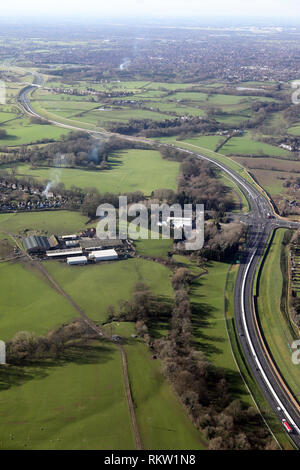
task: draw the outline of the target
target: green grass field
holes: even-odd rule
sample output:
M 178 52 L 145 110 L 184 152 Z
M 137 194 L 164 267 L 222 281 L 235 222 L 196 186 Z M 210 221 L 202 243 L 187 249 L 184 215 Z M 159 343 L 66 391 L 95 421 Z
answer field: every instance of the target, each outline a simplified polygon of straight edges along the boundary
M 34 108 L 39 112 L 46 117 L 57 119 L 62 118 L 71 121 L 79 126 L 82 124 L 89 124 L 93 126 L 105 126 L 108 121 L 117 122 L 126 122 L 131 119 L 144 119 L 163 120 L 168 118 L 168 115 L 150 110 L 140 109 L 131 105 L 127 106 L 101 105 L 101 103 L 95 103 L 88 101 L 87 97 L 76 97 L 76 99 L 70 99 L 66 96 L 57 94 L 54 95 L 44 90 L 40 90 L 34 94 L 32 103 Z M 134 99 L 139 99 L 143 98 L 140 93 L 129 98 Z M 147 97 L 151 99 L 150 93 Z M 161 97 L 158 93 L 157 98 Z
M 206 440 L 196 429 L 188 418 L 187 414 L 172 391 L 172 389 L 163 376 L 161 372 L 161 361 L 156 359 L 151 359 L 151 353 L 147 347 L 141 339 L 131 337 L 135 332 L 135 328 L 133 323 L 118 323 L 114 322 L 112 328 L 113 334 L 117 334 L 126 339 L 125 348 L 127 356 L 128 368 L 133 399 L 136 406 L 135 410 L 138 424 L 144 449 L 203 449 L 206 445 Z M 107 325 L 109 331 L 111 327 Z
M 107 450 L 120 449 L 136 449 L 125 395 L 120 353 L 112 344 L 105 342 L 95 342 L 89 345 L 72 347 L 61 360 L 43 362 L 42 364 L 35 363 L 22 369 L 12 366 L 1 371 L 0 380 L 0 449 L 79 449 L 103 449 Z M 113 331 L 126 339 L 125 347 L 132 393 L 136 409 L 136 415 L 144 449 L 203 449 L 206 445 L 205 439 L 195 428 L 160 372 L 161 362 L 152 360 L 145 344 L 140 340 L 131 338 L 130 334 L 135 332 L 134 324 L 122 323 Z
M 134 449 L 134 444 L 124 391 L 119 352 L 110 344 L 104 343 L 72 348 L 61 360 L 50 360 L 32 364 L 22 369 L 14 366 L 2 370 L 0 377 L 0 449 Z M 130 335 L 134 332 L 134 324 L 121 324 L 119 329 L 114 325 L 113 332 L 127 338 L 126 348 L 130 380 L 143 444 L 145 449 L 203 449 L 206 444 L 205 440 L 192 424 L 161 373 L 159 361 L 153 361 L 145 344 L 140 340 L 132 339 Z M 156 294 L 172 299 L 172 292 L 169 270 L 159 264 L 137 259 L 75 269 L 58 262 L 45 262 L 44 266 L 90 317 L 99 321 L 105 321 L 105 309 L 110 304 L 129 297 L 134 283 L 143 279 Z M 6 272 L 1 298 L 7 317 L 1 317 L 1 330 L 6 332 L 4 339 L 12 337 L 16 331 L 27 330 L 40 334 L 79 315 L 63 297 L 50 287 L 35 269 L 18 264 L 0 265 Z M 19 285 L 17 303 L 11 293 L 15 284 Z
M 96 102 L 91 96 L 67 96 L 63 94 L 54 93 L 50 90 L 40 89 L 33 94 L 33 105 L 37 112 L 48 118 L 85 128 L 106 128 L 109 122 L 127 122 L 131 119 L 146 119 L 159 120 L 170 119 L 173 115 L 186 116 L 184 115 L 204 116 L 208 109 L 217 106 L 224 114 L 215 113 L 215 117 L 218 121 L 238 126 L 242 122 L 251 117 L 251 104 L 255 101 L 273 101 L 275 99 L 258 96 L 219 94 L 212 94 L 204 92 L 196 90 L 197 85 L 173 83 L 138 82 L 112 82 L 103 84 L 80 81 L 75 84 L 77 89 L 81 90 L 91 87 L 96 90 L 108 93 L 129 91 L 134 93 L 126 101 L 122 95 L 118 98 L 111 97 L 107 94 L 102 103 Z M 61 86 L 68 88 L 68 84 L 56 82 L 51 79 L 47 86 Z
M 226 263 L 214 262 L 209 262 L 207 266 L 209 270 L 207 274 L 202 275 L 193 281 L 190 290 L 190 299 L 192 306 L 192 319 L 194 342 L 195 347 L 200 349 L 212 363 L 218 367 L 223 368 L 229 378 L 233 396 L 240 399 L 249 404 L 253 403 L 245 387 L 234 360 L 231 350 L 226 327 L 225 310 L 225 289 L 228 269 L 230 265 Z M 194 263 L 190 263 L 185 257 L 180 256 L 176 256 L 176 260 L 180 262 L 187 268 L 192 268 L 194 274 L 199 274 L 204 271 L 196 267 Z
M 60 174 L 60 180 L 68 189 L 73 185 L 81 188 L 94 187 L 98 189 L 100 193 L 110 192 L 117 193 L 132 192 L 140 190 L 149 196 L 154 189 L 165 188 L 176 190 L 177 186 L 177 179 L 179 172 L 179 163 L 171 161 L 164 160 L 157 151 L 131 149 L 133 150 L 123 151 L 109 157 L 108 163 L 111 169 L 105 170 L 96 170 L 74 169 L 63 168 L 59 170 Z M 41 168 L 33 169 L 28 165 L 19 165 L 17 169 L 19 175 L 33 177 L 40 181 L 47 181 L 51 180 L 51 173 L 54 169 L 45 167 Z
M 210 135 L 206 136 L 199 136 L 188 139 L 186 139 L 183 141 L 200 147 L 204 147 L 206 148 L 214 151 L 223 138 L 221 136 L 217 135 Z
M 214 364 L 221 367 L 235 369 L 229 345 L 225 326 L 224 305 L 224 293 L 226 277 L 229 265 L 225 263 L 209 262 L 208 267 L 208 273 L 199 278 L 193 283 L 191 291 L 191 299 L 194 309 L 193 315 L 194 333 L 195 340 L 199 347 Z
M 161 366 L 160 361 L 152 360 L 148 348 L 143 343 L 139 343 L 134 346 L 130 344 L 126 345 L 126 349 L 128 360 L 131 385 L 134 400 L 137 405 L 136 414 L 141 436 L 145 449 L 163 449 L 161 450 L 178 449 L 205 449 L 206 439 L 196 429 L 188 417 L 185 411 L 172 391 L 170 386 L 163 377 L 160 371 Z
M 1 129 L 6 131 L 6 137 L 0 139 L 0 146 L 10 146 L 25 145 L 39 141 L 43 139 L 60 139 L 61 136 L 69 132 L 70 131 L 53 125 L 44 125 L 32 124 L 29 118 L 16 106 L 16 97 L 20 90 L 24 87 L 26 82 L 29 83 L 32 81 L 32 76 L 24 74 L 24 71 L 20 71 L 17 67 L 12 69 L 12 72 L 20 77 L 20 83 L 16 82 L 6 82 L 6 104 L 0 104 L 0 119 Z
M 55 261 L 50 261 L 44 262 L 44 266 L 51 275 L 85 312 L 92 319 L 99 322 L 105 322 L 107 318 L 107 308 L 111 305 L 117 307 L 120 300 L 129 300 L 134 286 L 139 280 L 145 282 L 151 289 L 156 294 L 170 300 L 172 299 L 172 291 L 170 279 L 170 270 L 162 265 L 141 259 L 134 258 L 126 260 L 104 263 L 100 263 L 93 266 L 68 266 L 67 264 Z
M 289 152 L 281 148 L 270 145 L 253 139 L 248 135 L 243 135 L 245 136 L 231 138 L 222 148 L 220 152 L 226 155 L 263 155 L 270 156 L 289 157 Z
M 224 114 L 217 114 L 214 116 L 217 121 L 223 123 L 231 125 L 234 125 L 238 127 L 246 120 L 249 119 L 249 116 L 241 114 L 237 114 L 238 111 L 236 111 L 236 114 L 232 113 Z
M 292 135 L 299 136 L 300 136 L 300 125 L 293 125 L 293 126 L 287 129 L 287 132 Z
M 6 124 L 2 125 L 2 129 L 7 131 L 7 136 L 0 139 L 0 145 L 8 146 L 12 146 L 23 145 L 33 143 L 39 141 L 43 139 L 50 139 L 59 140 L 61 136 L 67 134 L 70 130 L 52 125 L 47 125 L 31 124 L 28 118 L 23 119 L 19 119 L 8 122 Z
M 25 367 L 10 366 L 0 371 L 0 449 L 66 450 L 112 449 L 135 449 L 135 445 L 125 392 L 120 353 L 111 343 L 97 342 L 83 347 L 77 346 L 66 352 L 64 360 L 46 361 Z
M 291 342 L 295 339 L 291 332 L 286 315 L 281 306 L 283 283 L 283 276 L 288 275 L 282 273 L 280 259 L 281 261 L 281 251 L 284 249 L 282 243 L 285 231 L 283 228 L 276 231 L 266 258 L 262 266 L 261 275 L 259 281 L 259 294 L 257 300 L 258 314 L 264 336 L 274 360 L 286 382 L 295 396 L 299 400 L 300 380 L 299 367 L 292 362 Z
M 55 291 L 37 269 L 30 265 L 29 262 L 21 263 L 14 263 L 0 263 L 1 293 L 1 311 L 0 313 L 1 337 L 4 341 L 12 338 L 16 332 L 25 330 L 38 334 L 44 334 L 49 330 L 62 324 L 78 316 L 78 314 L 71 305 L 59 294 Z
M 136 251 L 137 254 L 144 256 L 156 257 L 161 258 L 168 258 L 168 252 L 173 250 L 173 243 L 172 239 L 154 239 L 148 238 L 150 239 L 140 239 L 135 241 Z
M 85 225 L 88 220 L 86 217 L 77 212 L 74 212 L 62 210 L 63 211 L 50 211 L 26 213 L 20 213 L 0 214 L 0 232 L 10 232 L 10 233 L 23 235 L 27 233 L 55 234 L 59 234 L 61 235 L 75 232 L 76 233 L 85 228 Z
M 9 120 L 14 119 L 17 117 L 17 114 L 10 111 L 11 110 L 4 111 L 3 108 L 6 109 L 2 106 L 0 106 L 0 123 L 1 125 L 5 122 Z

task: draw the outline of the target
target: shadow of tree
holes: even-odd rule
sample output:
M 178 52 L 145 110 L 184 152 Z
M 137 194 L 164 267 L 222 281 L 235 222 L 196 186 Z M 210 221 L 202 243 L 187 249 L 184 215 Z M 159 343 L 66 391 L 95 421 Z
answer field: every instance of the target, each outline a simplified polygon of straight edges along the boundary
M 202 301 L 201 300 L 206 296 L 203 292 L 204 287 L 201 278 L 197 278 L 196 282 L 192 283 L 189 292 L 194 300 L 191 304 L 192 314 L 192 335 L 194 339 L 192 342 L 193 349 L 203 352 L 205 356 L 210 362 L 215 363 L 215 358 L 212 358 L 213 355 L 224 355 L 224 350 L 221 345 L 225 343 L 229 340 L 221 335 L 211 334 L 208 332 L 213 329 L 215 333 L 218 322 L 215 318 L 215 314 L 218 312 L 217 308 Z M 229 386 L 229 392 L 232 399 L 238 398 L 242 399 L 243 395 L 247 397 L 248 393 L 244 385 L 243 379 L 238 371 L 227 367 L 217 366 L 217 370 L 224 376 Z M 212 263 L 208 262 L 205 266 L 209 269 Z
M 107 342 L 106 344 L 101 342 L 101 344 L 73 344 L 65 348 L 64 352 L 57 357 L 37 358 L 30 360 L 26 360 L 4 365 L 0 367 L 0 391 L 9 389 L 14 386 L 20 386 L 29 381 L 42 379 L 48 376 L 54 368 L 66 366 L 71 363 L 83 365 L 92 364 L 98 364 L 100 365 L 110 360 L 113 352 L 113 346 Z
M 170 297 L 159 295 L 161 296 L 155 296 L 155 301 L 157 304 L 157 310 L 156 308 L 157 315 L 152 317 L 147 321 L 150 334 L 153 339 L 158 339 L 163 337 L 167 332 L 170 328 L 170 321 L 172 314 L 172 309 L 174 305 L 172 299 L 168 298 Z

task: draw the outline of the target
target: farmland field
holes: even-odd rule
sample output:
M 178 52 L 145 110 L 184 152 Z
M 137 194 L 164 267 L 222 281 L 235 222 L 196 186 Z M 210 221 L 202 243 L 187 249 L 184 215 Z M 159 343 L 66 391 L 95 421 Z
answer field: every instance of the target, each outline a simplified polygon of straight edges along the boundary
M 136 405 L 136 415 L 144 449 L 204 449 L 207 445 L 206 440 L 202 434 L 192 425 L 185 411 L 172 391 L 171 387 L 165 380 L 161 372 L 161 361 L 157 359 L 152 359 L 149 350 L 143 341 L 137 338 L 132 338 L 131 335 L 136 333 L 135 328 L 133 323 L 123 322 L 117 323 L 115 322 L 111 325 L 107 325 L 108 329 L 112 328 L 113 334 L 117 334 L 126 339 L 125 348 L 127 356 L 130 381 L 134 401 Z
M 38 335 L 45 334 L 48 330 L 59 326 L 63 323 L 72 319 L 78 315 L 72 306 L 48 284 L 46 280 L 35 267 L 28 262 L 20 263 L 11 263 L 0 263 L 1 293 L 1 311 L 0 315 L 1 329 L 1 338 L 5 340 L 11 339 L 18 331 L 29 331 Z
M 24 367 L 13 366 L 1 372 L 0 379 L 0 437 L 0 449 L 33 449 L 37 450 L 82 449 L 134 449 L 135 445 L 126 398 L 123 379 L 120 353 L 115 347 L 108 343 L 101 342 L 82 347 L 78 346 L 67 351 L 64 358 L 59 361 L 37 362 Z
M 20 213 L 0 214 L 0 232 L 8 232 L 21 235 L 34 233 L 37 234 L 57 234 L 61 235 L 75 232 L 76 233 L 84 228 L 88 218 L 77 212 L 74 212 L 62 210 L 63 211 L 46 211 L 42 212 Z
M 284 194 L 285 190 L 283 185 L 284 179 L 295 176 L 293 173 L 283 172 L 282 173 L 275 171 L 274 172 L 267 170 L 260 170 L 256 169 L 251 171 L 251 175 L 252 173 L 256 179 L 264 188 L 271 196 L 275 196 L 279 195 Z
M 293 126 L 288 129 L 288 133 L 292 135 L 299 136 L 300 136 L 300 125 L 295 125 Z
M 78 345 L 67 350 L 61 360 L 49 362 L 40 366 L 38 362 L 21 369 L 15 366 L 2 372 L 0 378 L 1 395 L 0 400 L 0 423 L 1 448 L 16 449 L 136 449 L 124 389 L 120 352 L 108 342 L 95 342 L 82 346 Z M 203 449 L 207 445 L 203 436 L 196 430 L 162 375 L 160 369 L 160 361 L 151 360 L 149 352 L 142 341 L 130 338 L 130 334 L 135 332 L 134 324 L 121 324 L 113 330 L 127 340 L 125 347 L 127 355 L 129 374 L 143 446 L 146 449 Z
M 252 140 L 250 136 L 246 135 L 241 137 L 234 137 L 229 140 L 222 148 L 220 152 L 226 155 L 252 155 L 261 156 L 259 155 L 286 157 L 286 159 L 289 155 L 289 152 L 281 148 L 270 145 L 253 139 Z
M 7 122 L 1 126 L 7 132 L 7 136 L 4 138 L 0 138 L 0 145 L 11 146 L 22 145 L 27 144 L 34 143 L 43 139 L 60 139 L 61 136 L 67 134 L 69 131 L 60 127 L 57 127 L 53 125 L 47 125 L 31 124 L 28 119 L 18 119 Z
M 234 160 L 238 162 L 248 169 L 262 187 L 264 187 L 272 197 L 286 194 L 287 189 L 284 185 L 285 180 L 295 177 L 300 171 L 300 163 L 299 161 L 274 158 L 269 157 L 267 162 L 265 158 L 238 157 L 234 157 Z
M 162 258 L 167 258 L 169 251 L 172 251 L 173 247 L 173 241 L 170 239 L 151 239 L 149 234 L 149 239 L 140 239 L 135 241 L 136 249 L 137 254 L 141 255 Z
M 154 189 L 165 188 L 176 190 L 177 184 L 177 179 L 179 172 L 179 163 L 171 161 L 164 160 L 157 151 L 143 150 L 131 149 L 133 150 L 123 151 L 109 157 L 108 162 L 110 169 L 106 170 L 101 170 L 69 169 L 65 168 L 59 169 L 61 175 L 60 180 L 68 189 L 73 185 L 81 188 L 94 187 L 98 189 L 100 193 L 108 192 L 121 193 L 140 190 L 149 196 Z M 52 169 L 47 167 L 34 169 L 31 169 L 29 165 L 20 165 L 18 168 L 18 174 L 24 176 L 30 176 L 35 178 L 40 181 L 50 181 Z
M 290 152 L 280 147 L 284 142 L 300 149 L 300 143 L 290 135 L 300 135 L 297 108 L 290 109 L 290 71 L 277 62 L 272 66 L 270 53 L 277 50 L 281 32 L 270 30 L 264 37 L 241 29 L 234 31 L 182 27 L 173 39 L 174 27 L 147 28 L 147 35 L 140 29 L 118 32 L 118 25 L 88 30 L 86 37 L 78 27 L 69 38 L 67 29 L 55 24 L 49 37 L 39 38 L 40 25 L 20 38 L 4 31 L 1 40 L 0 80 L 6 80 L 6 103 L 0 105 L 1 212 L 0 217 L 0 337 L 8 343 L 8 365 L 0 368 L 0 449 L 135 449 L 136 441 L 124 386 L 128 380 L 143 449 L 173 450 L 227 448 L 271 448 L 269 432 L 253 407 L 254 402 L 243 380 L 245 376 L 263 415 L 285 448 L 288 438 L 255 381 L 242 350 L 235 324 L 234 289 L 240 256 L 247 244 L 241 227 L 258 222 L 250 214 L 251 190 L 246 198 L 234 178 L 217 168 L 201 180 L 203 169 L 189 160 L 185 164 L 163 157 L 158 150 L 127 149 L 128 142 L 136 140 L 135 147 L 151 146 L 160 141 L 210 157 L 222 163 L 253 184 L 265 195 L 263 188 L 270 194 L 282 215 L 298 210 L 297 201 L 293 201 L 300 165 L 298 151 Z M 205 250 L 184 256 L 171 239 L 142 239 L 134 242 L 136 253 L 120 250 L 119 260 L 71 266 L 64 260 L 29 257 L 19 250 L 23 237 L 34 234 L 55 235 L 77 233 L 97 223 L 81 213 L 94 214 L 99 195 L 142 191 L 149 205 L 155 201 L 153 191 L 161 188 L 174 190 L 177 202 L 203 201 L 209 209 Z M 284 230 L 277 230 L 259 278 L 258 314 L 271 352 L 294 394 L 299 396 L 299 375 L 290 363 L 292 336 L 283 307 L 282 288 L 286 279 L 281 267 Z M 28 351 L 14 350 L 9 341 L 21 330 L 47 336 L 49 344 L 40 337 L 38 346 L 22 344 Z M 73 323 L 83 313 L 111 337 L 86 330 L 74 335 Z M 43 189 L 51 180 L 54 196 L 48 199 L 50 210 L 35 212 L 36 208 L 44 208 L 45 193 L 35 190 L 34 179 Z M 129 303 L 139 284 L 143 282 L 157 299 L 156 306 L 142 293 Z M 268 38 L 259 54 L 254 53 L 258 42 L 252 43 L 251 36 Z M 93 138 L 99 138 L 99 163 L 88 162 L 94 155 Z M 221 227 L 231 220 L 241 225 L 227 232 Z M 267 209 L 258 196 L 257 206 L 262 217 Z M 16 178 L 28 180 L 28 189 L 15 184 Z M 50 167 L 57 160 L 68 162 L 65 167 Z M 53 209 L 58 207 L 78 208 L 77 212 Z M 71 138 L 59 143 L 71 130 L 75 131 Z M 56 194 L 54 180 L 62 184 Z M 213 43 L 213 54 L 208 54 L 208 45 Z M 221 182 L 225 187 L 217 202 Z M 232 195 L 233 204 L 228 204 L 227 195 Z M 100 143 L 103 137 L 109 141 L 107 146 Z M 33 111 L 26 104 L 26 92 Z
M 227 275 L 230 265 L 226 263 L 216 262 L 212 261 L 207 264 L 208 273 L 204 273 L 192 283 L 190 291 L 190 299 L 192 306 L 192 315 L 193 335 L 196 347 L 200 350 L 204 352 L 206 357 L 216 366 L 224 369 L 225 373 L 230 377 L 231 385 L 235 390 L 237 397 L 249 404 L 253 404 L 241 378 L 232 354 L 226 328 L 224 296 Z M 180 256 L 176 256 L 176 260 L 186 267 L 190 269 L 195 273 L 201 273 L 201 270 L 187 260 L 187 258 Z
M 201 434 L 193 425 L 178 400 L 173 394 L 169 384 L 165 380 L 160 371 L 161 366 L 160 361 L 152 360 L 146 345 L 140 342 L 134 346 L 130 343 L 126 345 L 126 349 L 129 367 L 129 373 L 134 400 L 137 405 L 137 419 L 142 439 L 145 449 L 204 449 L 207 445 L 205 438 Z
M 214 118 L 219 122 L 237 126 L 252 116 L 251 104 L 258 101 L 263 102 L 271 102 L 276 100 L 263 96 L 258 96 L 206 93 L 209 88 L 205 88 L 203 92 L 197 90 L 196 84 L 133 81 L 129 82 L 114 81 L 106 83 L 92 83 L 81 81 L 76 82 L 76 89 L 82 91 L 90 86 L 96 92 L 106 93 L 97 100 L 86 95 L 66 95 L 50 89 L 54 86 L 58 88 L 70 88 L 69 84 L 53 81 L 50 77 L 45 89 L 40 89 L 32 94 L 32 104 L 37 111 L 47 118 L 78 126 L 84 128 L 102 129 L 107 127 L 109 123 L 116 122 L 125 123 L 132 119 L 149 119 L 162 121 L 176 116 L 205 116 L 208 110 L 218 107 L 214 111 Z M 112 93 L 120 94 L 120 98 L 113 97 Z M 130 95 L 122 98 L 122 93 L 128 94 Z
M 92 320 L 99 322 L 105 322 L 107 318 L 107 308 L 111 305 L 117 307 L 120 300 L 129 300 L 134 286 L 137 282 L 142 281 L 147 284 L 156 295 L 163 296 L 167 300 L 171 300 L 173 295 L 171 286 L 170 277 L 171 271 L 165 267 L 153 262 L 135 258 L 111 263 L 103 263 L 89 267 L 83 266 L 75 266 L 71 267 L 66 264 L 55 261 L 49 261 L 44 263 L 44 267 L 61 286 L 76 302 Z
M 199 136 L 188 139 L 186 139 L 183 141 L 200 147 L 204 147 L 206 148 L 214 151 L 222 139 L 222 137 L 218 135 L 210 135 L 206 136 Z

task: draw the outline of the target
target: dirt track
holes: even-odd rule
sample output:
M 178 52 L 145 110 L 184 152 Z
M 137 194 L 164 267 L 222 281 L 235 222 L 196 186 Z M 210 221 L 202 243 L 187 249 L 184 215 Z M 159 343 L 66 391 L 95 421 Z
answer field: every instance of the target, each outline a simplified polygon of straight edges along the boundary
M 53 278 L 39 261 L 34 261 L 30 258 L 31 263 L 41 272 L 58 292 L 69 302 L 70 302 L 86 323 L 101 337 L 105 337 L 109 341 L 113 342 L 114 345 L 120 350 L 122 361 L 122 365 L 126 395 L 127 399 L 128 406 L 130 414 L 133 431 L 137 450 L 142 450 L 142 444 L 138 427 L 131 392 L 128 371 L 127 364 L 127 360 L 126 353 L 122 345 L 114 342 L 107 332 L 103 329 L 99 327 L 91 320 L 65 291 L 61 287 L 54 278 Z

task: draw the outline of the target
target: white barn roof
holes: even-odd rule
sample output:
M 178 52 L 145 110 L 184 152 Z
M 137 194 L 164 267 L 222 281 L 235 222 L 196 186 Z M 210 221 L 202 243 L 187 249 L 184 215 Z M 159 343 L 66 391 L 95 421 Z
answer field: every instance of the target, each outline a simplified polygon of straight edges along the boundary
M 86 264 L 87 262 L 87 257 L 85 256 L 77 256 L 79 257 L 75 257 L 67 258 L 67 263 L 70 264 Z
M 57 250 L 51 251 L 47 251 L 46 254 L 48 257 L 67 256 L 73 255 L 82 254 L 82 248 L 78 248 L 78 249 Z
M 114 259 L 118 258 L 118 253 L 113 249 L 106 249 L 108 250 L 103 250 L 93 251 L 89 254 L 89 258 L 92 259 L 100 260 L 103 259 L 103 260 L 108 259 Z

